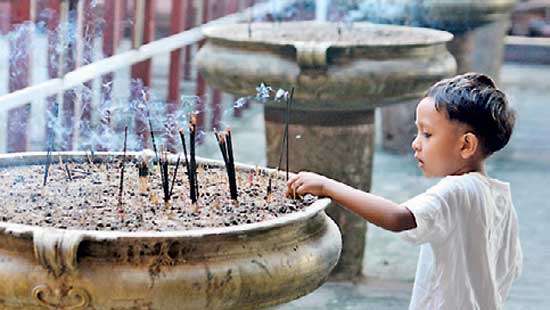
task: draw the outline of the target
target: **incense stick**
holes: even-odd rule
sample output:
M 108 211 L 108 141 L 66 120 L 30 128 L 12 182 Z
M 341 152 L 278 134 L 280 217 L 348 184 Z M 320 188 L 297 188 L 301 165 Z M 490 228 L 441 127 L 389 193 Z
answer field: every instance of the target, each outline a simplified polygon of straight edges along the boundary
M 193 203 L 196 202 L 196 188 L 194 179 L 193 174 L 193 170 L 188 159 L 185 139 L 184 132 L 183 128 L 180 128 L 179 132 L 180 134 L 180 138 L 183 148 L 185 163 L 187 171 L 187 176 L 189 185 L 190 193 L 189 191 L 189 196 Z M 191 129 L 192 125 L 191 121 L 189 125 L 190 129 L 189 133 L 190 137 L 190 140 L 193 133 Z M 190 147 L 191 149 L 191 146 L 192 142 L 190 141 Z
M 231 195 L 231 199 L 235 200 L 239 197 L 238 196 L 236 181 L 236 177 L 234 161 L 231 132 L 229 128 L 228 127 L 226 137 L 227 135 L 227 141 L 226 139 L 227 144 L 228 160 L 230 166 L 229 167 L 229 183 Z
M 157 164 L 159 168 L 159 172 L 163 189 L 164 187 L 163 169 L 162 167 L 161 160 L 159 157 L 156 145 L 154 133 L 151 121 L 149 115 L 148 116 L 148 121 L 150 129 L 150 133 L 153 146 L 153 149 L 155 153 L 155 157 L 157 161 Z
M 292 86 L 289 98 L 287 99 L 286 114 L 286 123 L 285 127 L 286 137 L 286 179 L 288 182 L 289 176 L 289 130 L 288 130 L 290 119 L 290 105 L 293 99 L 294 89 Z
M 67 175 L 67 179 L 72 180 L 72 175 L 71 177 L 70 170 L 68 168 L 67 164 L 64 163 L 62 158 L 60 154 L 58 156 L 61 169 L 65 171 Z
M 180 155 L 179 157 L 178 155 L 177 160 L 174 173 L 172 180 L 172 181 L 169 194 L 171 198 L 172 195 L 175 182 L 177 176 L 178 168 L 180 164 Z
M 236 182 L 236 177 L 233 154 L 231 136 L 229 128 L 225 133 L 219 133 L 215 130 L 215 135 L 224 161 L 228 177 L 228 181 L 230 190 L 230 195 L 233 200 L 235 200 L 238 198 L 238 194 Z
M 52 148 L 48 147 L 46 163 L 45 167 L 43 183 L 43 186 L 46 186 L 48 178 L 49 173 L 49 169 L 51 162 L 51 149 Z
M 167 202 L 170 200 L 169 180 L 168 171 L 168 162 L 166 153 L 163 149 L 162 154 L 162 161 L 161 165 L 162 169 L 162 184 L 164 196 L 164 201 Z
M 187 154 L 187 150 L 186 145 L 184 132 L 183 128 L 180 128 L 179 131 L 181 143 L 182 143 L 184 156 L 186 168 L 189 175 L 189 163 Z
M 54 146 L 54 140 L 55 134 L 53 128 L 50 127 L 52 126 L 49 121 L 48 124 L 48 139 L 47 144 L 48 142 L 47 156 L 44 174 L 43 186 L 46 186 L 49 174 L 49 170 L 51 163 L 52 157 L 51 159 L 51 154 L 53 150 Z
M 68 179 L 72 181 L 73 180 L 72 176 L 71 171 L 68 166 L 68 163 L 66 163 L 64 164 L 65 168 L 68 178 Z
M 280 168 L 282 164 L 282 161 L 286 143 L 288 131 L 287 133 L 287 128 L 285 125 L 285 127 L 281 143 L 279 160 L 278 163 L 277 167 L 277 171 L 280 171 Z
M 194 117 L 192 117 L 190 124 L 190 167 L 189 171 L 190 177 L 190 197 L 193 203 L 197 203 L 198 192 L 198 188 L 196 176 L 196 161 L 195 157 L 196 127 L 196 121 Z
M 123 204 L 123 186 L 124 176 L 125 166 L 127 147 L 127 142 L 128 126 L 125 126 L 124 144 L 123 151 L 123 155 L 122 159 L 120 175 L 119 192 L 119 205 L 122 206 Z

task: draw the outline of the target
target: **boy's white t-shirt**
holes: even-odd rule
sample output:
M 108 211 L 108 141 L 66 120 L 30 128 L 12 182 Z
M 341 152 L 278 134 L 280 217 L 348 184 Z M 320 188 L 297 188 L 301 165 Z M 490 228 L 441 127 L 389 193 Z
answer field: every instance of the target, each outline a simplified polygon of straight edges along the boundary
M 485 176 L 479 173 L 469 173 L 461 176 L 448 176 L 427 191 L 403 203 L 415 216 L 417 228 L 400 233 L 405 240 L 421 245 L 420 253 L 411 301 L 409 309 L 501 309 L 506 299 L 513 280 L 519 276 L 522 266 L 522 253 L 518 236 L 518 225 L 517 216 L 512 203 L 509 184 Z

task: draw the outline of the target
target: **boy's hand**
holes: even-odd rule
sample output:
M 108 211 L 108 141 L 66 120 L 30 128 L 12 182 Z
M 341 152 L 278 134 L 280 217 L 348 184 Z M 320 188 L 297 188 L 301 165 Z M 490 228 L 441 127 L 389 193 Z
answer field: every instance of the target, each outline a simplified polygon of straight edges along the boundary
M 308 193 L 317 196 L 326 196 L 325 191 L 329 179 L 323 176 L 310 172 L 301 172 L 297 174 L 292 176 L 287 183 L 287 196 L 292 197 L 296 195 L 303 195 Z

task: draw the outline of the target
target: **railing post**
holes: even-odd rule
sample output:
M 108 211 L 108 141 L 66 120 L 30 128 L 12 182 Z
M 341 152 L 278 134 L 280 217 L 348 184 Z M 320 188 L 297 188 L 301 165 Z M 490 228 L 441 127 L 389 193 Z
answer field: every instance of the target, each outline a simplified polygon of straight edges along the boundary
M 212 100 L 210 101 L 212 114 L 211 115 L 211 128 L 220 129 L 220 124 L 222 116 L 223 111 L 222 110 L 222 94 L 220 90 L 215 88 L 211 88 L 212 96 Z M 214 1 L 212 8 L 212 19 L 216 19 L 221 17 L 227 14 L 227 7 L 225 1 Z
M 29 86 L 30 82 L 30 35 L 28 27 L 24 23 L 31 20 L 31 0 L 12 0 L 10 3 L 10 17 L 11 33 L 9 41 L 9 78 L 8 85 L 9 93 Z M 30 110 L 30 103 L 21 107 L 12 109 L 8 113 L 8 121 L 7 152 L 21 152 L 27 150 L 27 135 Z
M 184 24 L 185 30 L 192 28 L 196 22 L 196 9 L 194 5 L 194 0 L 183 0 L 186 4 Z M 193 49 L 193 45 L 187 45 L 184 49 L 184 69 L 183 76 L 184 74 L 184 79 L 188 81 L 191 80 L 191 66 Z
M 154 40 L 156 0 L 135 0 L 133 39 L 133 48 L 139 48 L 142 44 L 150 42 Z M 151 87 L 151 59 L 148 59 L 132 66 L 131 71 L 132 84 L 131 87 L 131 102 L 136 102 L 143 99 L 147 105 L 148 99 L 148 90 L 143 97 L 142 89 Z M 135 133 L 141 145 L 137 145 L 138 149 L 145 148 L 149 143 L 149 130 L 147 121 L 144 116 L 148 114 L 148 111 L 142 111 L 145 113 L 137 113 L 135 120 Z
M 239 9 L 239 0 L 228 0 L 227 3 L 226 9 L 229 15 L 230 14 L 236 13 Z
M 103 45 L 102 49 L 104 57 L 110 57 L 115 54 L 121 37 L 122 32 L 121 21 L 123 13 L 123 5 L 126 1 L 111 1 L 113 0 L 104 2 L 104 13 L 105 25 L 103 31 Z M 98 133 L 101 138 L 105 138 L 105 135 L 111 125 L 111 116 L 109 108 L 111 104 L 114 78 L 114 73 L 112 72 L 102 76 L 101 81 L 101 91 L 100 106 L 99 110 L 100 116 L 99 132 Z M 108 144 L 105 140 L 97 144 L 96 148 L 101 151 L 106 151 Z
M 181 55 L 182 49 L 177 49 L 170 53 L 169 85 L 167 103 L 167 114 L 173 116 L 180 105 L 180 82 L 182 65 L 181 64 Z M 189 12 L 190 2 L 186 0 L 172 0 L 171 15 L 171 34 L 175 34 L 184 30 L 186 23 L 187 14 L 182 14 Z M 176 152 L 177 148 L 177 132 L 171 132 L 167 139 L 167 147 L 170 152 Z M 177 126 L 183 126 L 184 124 L 178 124 L 174 123 L 174 130 L 178 130 Z M 171 118 L 175 121 L 175 117 Z
M 204 129 L 204 117 L 206 101 L 206 88 L 207 88 L 205 80 L 199 72 L 197 72 L 196 85 L 196 96 L 198 97 L 198 101 L 196 109 L 197 117 L 197 127 L 199 131 Z M 202 17 L 200 21 L 201 25 L 207 23 L 209 19 L 209 8 L 210 10 L 209 0 L 203 0 L 201 9 L 202 13 Z M 202 47 L 205 42 L 204 38 L 198 44 L 198 48 Z M 201 141 L 200 139 L 197 141 Z
M 92 0 L 83 0 L 82 10 L 80 18 L 82 22 L 81 45 L 82 43 L 82 57 L 81 64 L 86 65 L 93 62 L 93 50 L 95 35 L 95 28 L 96 16 Z M 86 149 L 90 147 L 91 127 L 92 112 L 93 80 L 91 80 L 84 83 L 83 93 L 81 96 L 81 106 L 79 134 L 80 134 L 79 141 L 80 141 L 79 145 L 80 149 Z
M 48 45 L 48 56 L 47 58 L 48 74 L 49 79 L 58 78 L 61 67 L 59 49 L 59 34 L 60 12 L 61 8 L 60 3 L 61 0 L 48 0 L 46 8 L 49 12 L 49 14 L 45 14 L 47 17 L 46 22 Z M 46 132 L 45 136 L 47 141 L 44 146 L 45 149 L 52 147 L 54 147 L 55 135 L 54 127 L 58 117 L 59 107 L 57 95 L 46 97 L 47 104 L 46 117 L 47 122 L 46 125 Z
M 64 34 L 68 41 L 67 42 L 62 64 L 62 74 L 65 74 L 76 69 L 76 39 L 75 32 L 71 33 L 70 27 L 76 27 L 77 18 L 77 10 L 78 0 L 67 0 L 68 3 L 62 2 L 62 7 L 61 12 L 67 16 L 67 20 L 65 21 L 66 31 Z M 76 99 L 77 101 L 76 89 L 72 89 L 64 92 L 63 97 L 61 126 L 63 130 L 62 133 L 62 139 L 63 143 L 61 147 L 62 150 L 72 150 L 75 129 L 74 127 L 75 105 Z
M 10 29 L 10 19 L 9 15 L 10 9 L 10 2 L 8 1 L 0 1 L 0 34 L 4 35 L 8 33 Z

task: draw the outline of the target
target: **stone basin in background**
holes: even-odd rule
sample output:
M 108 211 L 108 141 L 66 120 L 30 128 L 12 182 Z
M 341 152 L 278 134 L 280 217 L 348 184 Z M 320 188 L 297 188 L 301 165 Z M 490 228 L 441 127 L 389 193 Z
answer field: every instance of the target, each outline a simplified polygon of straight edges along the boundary
M 396 24 L 420 26 L 441 29 L 455 33 L 461 33 L 501 19 L 509 14 L 518 1 L 516 0 L 362 0 L 358 11 L 353 14 L 355 19 L 366 20 L 373 22 L 388 24 Z

